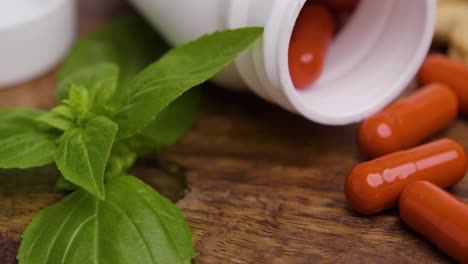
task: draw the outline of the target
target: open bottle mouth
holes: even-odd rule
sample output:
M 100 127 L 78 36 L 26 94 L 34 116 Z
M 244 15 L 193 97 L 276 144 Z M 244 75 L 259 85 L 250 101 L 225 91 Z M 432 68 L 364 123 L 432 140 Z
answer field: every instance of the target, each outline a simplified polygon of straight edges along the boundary
M 429 47 L 433 31 L 434 2 L 428 1 L 409 1 L 399 0 L 385 1 L 361 0 L 359 5 L 347 22 L 334 37 L 328 50 L 323 69 L 318 79 L 308 87 L 298 90 L 293 86 L 288 65 L 288 54 L 289 42 L 294 26 L 283 31 L 279 39 L 284 41 L 280 44 L 281 54 L 281 83 L 291 103 L 299 113 L 316 122 L 333 125 L 341 125 L 359 121 L 368 116 L 378 111 L 393 100 L 404 90 L 415 74 L 423 60 Z M 299 15 L 298 11 L 295 16 Z

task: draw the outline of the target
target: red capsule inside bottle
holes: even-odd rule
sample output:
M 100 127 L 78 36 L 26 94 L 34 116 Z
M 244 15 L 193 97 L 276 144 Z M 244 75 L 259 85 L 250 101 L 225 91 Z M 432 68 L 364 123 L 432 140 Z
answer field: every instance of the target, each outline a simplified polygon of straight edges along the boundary
M 339 12 L 348 13 L 354 11 L 359 4 L 360 0 L 319 0 L 319 2 L 324 4 L 335 11 Z
M 337 27 L 336 19 L 329 9 L 323 5 L 315 3 L 307 3 L 301 11 L 297 19 L 290 41 L 288 55 L 288 62 L 291 80 L 296 89 L 303 89 L 313 84 L 321 74 L 327 51 Z

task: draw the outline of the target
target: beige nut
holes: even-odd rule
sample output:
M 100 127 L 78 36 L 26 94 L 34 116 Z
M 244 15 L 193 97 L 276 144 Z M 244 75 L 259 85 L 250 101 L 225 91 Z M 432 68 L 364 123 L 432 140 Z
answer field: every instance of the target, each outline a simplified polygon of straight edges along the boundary
M 460 19 L 463 19 L 464 17 L 468 17 L 468 1 L 456 0 L 447 0 L 443 1 L 439 1 L 438 5 L 434 37 L 434 41 L 440 43 L 446 43 L 449 41 L 449 37 L 452 31 Z
M 437 6 L 446 5 L 446 4 L 450 4 L 458 2 L 467 2 L 467 0 L 437 0 Z
M 450 44 L 449 52 L 449 56 L 455 60 L 466 63 L 468 63 L 468 16 L 463 18 L 457 23 L 452 31 L 449 36 L 449 46 Z
M 468 63 L 468 61 L 463 54 L 459 50 L 454 47 L 449 47 L 448 52 L 447 50 L 448 57 L 454 61 L 462 63 Z

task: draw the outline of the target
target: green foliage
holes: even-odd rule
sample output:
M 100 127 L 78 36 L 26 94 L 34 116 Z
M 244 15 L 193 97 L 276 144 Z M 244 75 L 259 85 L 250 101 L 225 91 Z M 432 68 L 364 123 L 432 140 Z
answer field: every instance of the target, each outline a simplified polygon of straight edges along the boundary
M 120 176 L 113 179 L 106 184 L 106 200 L 100 200 L 81 189 L 74 192 L 57 204 L 42 211 L 34 218 L 25 231 L 18 255 L 19 263 L 32 263 L 36 264 L 61 263 L 73 264 L 94 263 L 124 264 L 131 263 L 160 264 L 189 263 L 194 254 L 190 230 L 180 210 L 168 200 L 157 193 L 150 187 L 135 177 L 127 176 Z
M 35 119 L 44 113 L 40 110 L 24 109 L 8 109 L 0 111 L 0 168 L 28 168 L 46 165 L 53 162 L 56 149 L 56 142 L 58 135 L 48 127 Z
M 200 90 L 190 88 L 200 85 L 233 61 L 237 55 L 252 44 L 262 33 L 262 28 L 247 28 L 220 31 L 207 35 L 171 50 L 154 63 L 150 64 L 167 49 L 167 45 L 138 16 L 128 16 L 115 21 L 80 41 L 71 52 L 59 73 L 56 95 L 58 105 L 49 112 L 27 109 L 0 110 L 0 168 L 29 168 L 55 162 L 62 175 L 55 186 L 57 190 L 74 191 L 57 204 L 42 211 L 35 217 L 23 235 L 18 258 L 20 264 L 67 263 L 189 263 L 194 255 L 190 230 L 180 210 L 150 187 L 134 177 L 124 176 L 140 155 L 159 150 L 176 143 L 194 123 L 200 99 Z
M 226 30 L 203 36 L 198 39 L 173 49 L 163 56 L 157 61 L 146 68 L 129 83 L 124 104 L 118 112 L 116 118 L 119 129 L 120 137 L 125 138 L 138 133 L 165 108 L 173 101 L 189 89 L 206 81 L 233 61 L 241 52 L 252 44 L 262 33 L 262 28 L 243 28 L 235 30 Z
M 92 194 L 102 199 L 104 198 L 104 177 L 105 169 L 117 131 L 117 125 L 106 117 L 98 116 L 90 119 L 87 123 L 84 128 L 77 127 L 66 131 L 60 140 L 55 159 L 57 166 L 66 180 L 74 184 L 83 188 Z
M 60 102 L 68 98 L 70 88 L 74 85 L 79 85 L 83 87 L 87 87 L 89 100 L 94 109 L 95 112 L 101 113 L 107 110 L 105 108 L 108 101 L 113 95 L 116 89 L 119 75 L 119 69 L 117 65 L 109 63 L 97 63 L 72 72 L 72 73 L 61 80 L 57 88 L 56 93 L 57 100 Z

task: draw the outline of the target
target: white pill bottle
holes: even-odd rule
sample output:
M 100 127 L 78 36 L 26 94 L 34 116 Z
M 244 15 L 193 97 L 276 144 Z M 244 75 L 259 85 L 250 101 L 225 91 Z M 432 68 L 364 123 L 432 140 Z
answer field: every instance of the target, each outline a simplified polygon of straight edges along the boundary
M 263 37 L 236 59 L 237 60 L 213 79 L 219 85 L 232 88 L 247 88 L 261 97 L 286 109 L 299 114 L 315 122 L 330 125 L 342 125 L 359 121 L 378 111 L 395 99 L 410 83 L 424 59 L 430 46 L 434 29 L 436 0 L 362 0 L 345 25 L 334 38 L 328 52 L 323 71 L 319 79 L 308 88 L 303 90 L 297 90 L 293 85 L 290 77 L 288 65 L 288 51 L 290 38 L 297 18 L 306 0 L 130 0 L 134 5 L 172 45 L 177 45 L 206 33 L 227 28 L 234 28 L 250 26 L 264 26 Z

